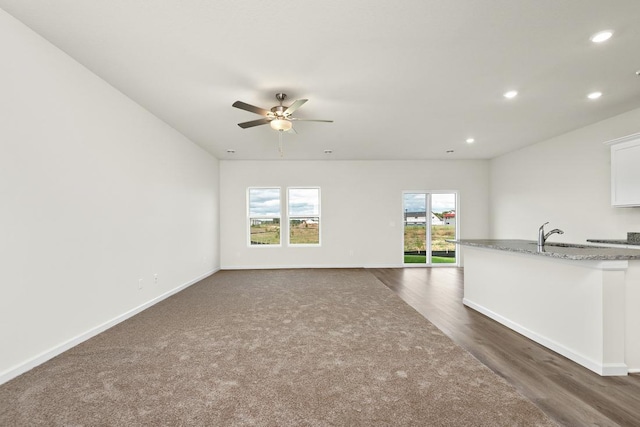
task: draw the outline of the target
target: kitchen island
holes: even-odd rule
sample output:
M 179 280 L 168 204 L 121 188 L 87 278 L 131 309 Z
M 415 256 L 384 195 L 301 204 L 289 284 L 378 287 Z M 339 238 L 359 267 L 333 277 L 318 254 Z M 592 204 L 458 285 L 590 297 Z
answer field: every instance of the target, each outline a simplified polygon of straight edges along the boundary
M 548 243 L 540 249 L 535 241 L 521 240 L 454 240 L 464 259 L 464 304 L 601 375 L 626 375 L 630 372 L 640 372 L 640 312 L 637 308 L 640 301 L 640 250 L 557 243 Z

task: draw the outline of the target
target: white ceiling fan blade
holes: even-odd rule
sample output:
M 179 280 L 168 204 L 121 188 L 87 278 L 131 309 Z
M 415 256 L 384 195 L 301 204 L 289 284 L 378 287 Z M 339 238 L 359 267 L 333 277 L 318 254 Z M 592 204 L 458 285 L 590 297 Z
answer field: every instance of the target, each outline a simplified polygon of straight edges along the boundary
M 247 111 L 264 116 L 265 116 L 269 115 L 270 111 L 245 103 L 241 101 L 237 101 L 232 104 L 233 108 L 234 107 Z
M 287 108 L 284 112 L 285 115 L 290 115 L 308 101 L 308 99 L 301 99 L 297 100 Z
M 333 120 L 328 120 L 310 119 L 293 118 L 289 118 L 289 120 L 296 121 L 305 121 L 318 122 L 322 122 L 333 123 Z
M 268 123 L 272 120 L 268 118 L 262 118 L 264 119 L 259 119 L 251 121 L 239 123 L 238 126 L 239 126 L 244 129 L 256 126 L 263 125 Z

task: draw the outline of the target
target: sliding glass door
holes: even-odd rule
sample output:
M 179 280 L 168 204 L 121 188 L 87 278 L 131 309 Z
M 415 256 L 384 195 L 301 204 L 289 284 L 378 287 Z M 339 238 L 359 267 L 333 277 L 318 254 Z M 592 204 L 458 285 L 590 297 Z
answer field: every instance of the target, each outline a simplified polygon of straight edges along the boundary
M 426 248 L 427 236 L 427 223 L 426 219 L 427 205 L 427 193 L 421 193 L 405 192 L 403 196 L 404 220 L 404 264 L 427 264 Z
M 439 264 L 456 264 L 455 244 L 447 242 L 446 240 L 455 240 L 457 235 L 456 231 L 457 227 L 456 208 L 456 193 L 432 193 L 430 199 L 431 199 L 430 208 L 432 215 L 432 222 L 430 228 L 430 254 L 431 264 Z
M 455 245 L 446 241 L 457 238 L 457 193 L 451 192 L 405 191 L 403 197 L 404 230 L 403 247 L 404 265 L 409 266 L 439 266 L 456 264 Z

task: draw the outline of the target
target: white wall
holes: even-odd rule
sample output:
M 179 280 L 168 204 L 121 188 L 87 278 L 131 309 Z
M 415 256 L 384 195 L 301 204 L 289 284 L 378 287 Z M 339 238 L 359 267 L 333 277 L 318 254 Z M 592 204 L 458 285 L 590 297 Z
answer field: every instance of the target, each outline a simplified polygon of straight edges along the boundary
M 402 267 L 403 224 L 402 190 L 458 190 L 460 202 L 458 212 L 461 220 L 460 233 L 463 238 L 485 238 L 488 234 L 488 161 L 282 161 L 220 161 L 221 242 L 221 268 L 302 267 Z M 322 247 L 247 247 L 246 189 L 253 186 L 268 186 L 281 187 L 283 192 L 290 186 L 321 186 L 321 221 Z
M 219 265 L 218 230 L 218 161 L 4 12 L 0 11 L 0 191 L 0 383 L 41 362 L 142 306 L 217 269 Z M 138 289 L 138 278 L 143 278 L 143 289 Z M 154 285 L 153 274 L 158 274 L 159 281 Z
M 491 161 L 491 237 L 496 238 L 515 238 L 536 240 L 539 225 L 550 220 L 548 227 L 562 229 L 566 234 L 552 236 L 550 240 L 584 244 L 587 238 L 612 239 L 626 239 L 627 231 L 640 231 L 640 208 L 612 208 L 610 202 L 610 149 L 603 142 L 640 131 L 640 108 L 623 114 L 496 158 Z

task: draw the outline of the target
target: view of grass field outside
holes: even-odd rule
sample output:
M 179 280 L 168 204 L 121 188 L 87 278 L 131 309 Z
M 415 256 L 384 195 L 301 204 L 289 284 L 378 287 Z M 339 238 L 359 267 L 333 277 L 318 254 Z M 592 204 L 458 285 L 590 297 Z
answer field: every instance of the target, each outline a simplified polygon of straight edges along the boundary
M 455 226 L 456 217 L 455 194 L 451 193 L 442 194 L 436 193 L 405 193 L 403 202 L 405 215 L 404 222 L 404 263 L 413 264 L 428 264 L 427 253 L 427 226 L 430 227 L 431 235 L 429 247 L 431 254 L 430 263 L 434 264 L 451 263 L 456 263 L 455 250 L 455 245 L 445 240 L 455 239 L 456 224 Z
M 258 220 L 251 224 L 250 229 L 250 240 L 252 245 L 276 245 L 280 244 L 280 223 L 279 219 L 265 219 L 261 220 Z
M 281 210 L 280 193 L 280 188 L 249 188 L 248 197 L 248 210 L 250 233 L 250 245 L 279 245 L 281 241 L 280 230 L 280 215 Z
M 289 240 L 290 244 L 319 244 L 319 218 L 297 218 L 299 219 L 290 220 L 290 225 L 289 232 L 290 238 Z

